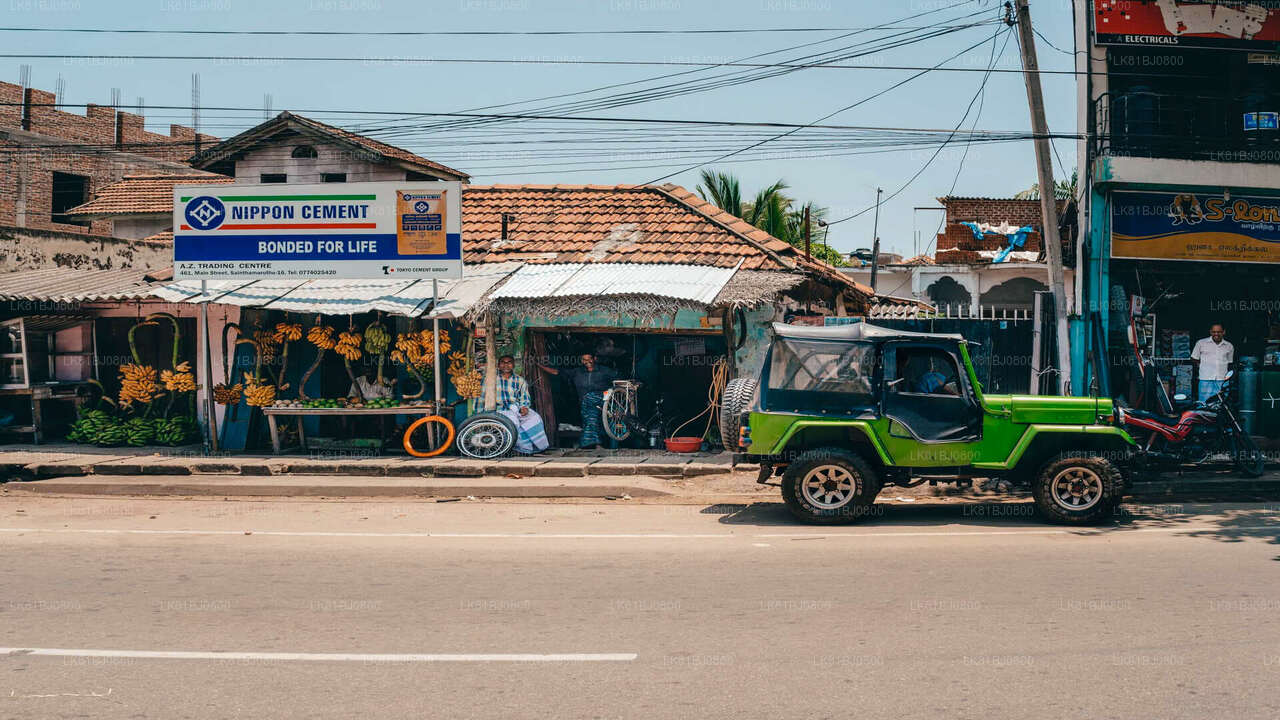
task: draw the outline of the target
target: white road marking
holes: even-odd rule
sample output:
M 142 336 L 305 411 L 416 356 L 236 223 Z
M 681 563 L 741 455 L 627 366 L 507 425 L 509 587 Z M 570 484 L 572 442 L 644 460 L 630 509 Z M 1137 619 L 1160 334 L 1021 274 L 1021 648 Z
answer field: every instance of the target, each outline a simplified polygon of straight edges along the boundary
M 262 536 L 360 538 L 479 539 L 687 539 L 754 538 L 824 539 L 841 538 L 995 536 L 1048 535 L 1100 536 L 1115 534 L 1222 532 L 1269 530 L 1280 532 L 1280 525 L 1262 525 L 1222 527 L 1203 525 L 1199 526 L 1182 526 L 1103 528 L 1092 527 L 1006 530 L 960 530 L 841 532 L 787 533 L 700 533 L 461 533 L 296 531 L 161 529 L 53 528 L 0 528 L 0 532 L 17 534 L 28 533 L 135 535 Z
M 256 661 L 399 662 L 423 663 L 428 662 L 629 662 L 637 659 L 637 653 L 567 653 L 545 654 L 517 653 L 421 653 L 401 654 L 335 653 L 261 652 L 165 651 L 49 648 L 0 648 L 0 654 L 12 657 L 29 656 L 103 658 L 221 660 Z

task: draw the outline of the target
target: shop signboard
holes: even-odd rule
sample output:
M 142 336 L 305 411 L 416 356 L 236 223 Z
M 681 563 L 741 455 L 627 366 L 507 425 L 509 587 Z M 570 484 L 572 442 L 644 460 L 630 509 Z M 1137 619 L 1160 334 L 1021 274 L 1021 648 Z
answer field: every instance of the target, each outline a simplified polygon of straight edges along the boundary
M 1232 48 L 1251 50 L 1275 49 L 1280 43 L 1280 6 L 1270 2 L 1226 0 L 1213 1 L 1145 0 L 1094 0 L 1094 30 L 1098 44 L 1176 47 Z
M 337 184 L 198 185 L 174 187 L 174 275 L 176 279 L 297 279 L 319 279 L 458 278 L 462 277 L 461 220 L 461 183 L 405 181 Z
M 1256 263 L 1280 263 L 1280 197 L 1243 196 L 1223 193 L 1202 193 L 1115 192 L 1111 196 L 1111 256 L 1115 258 Z

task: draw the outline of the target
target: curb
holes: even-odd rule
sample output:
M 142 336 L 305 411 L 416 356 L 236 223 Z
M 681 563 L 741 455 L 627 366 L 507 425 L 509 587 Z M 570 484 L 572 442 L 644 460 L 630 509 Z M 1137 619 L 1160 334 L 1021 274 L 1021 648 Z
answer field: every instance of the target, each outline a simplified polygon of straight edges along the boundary
M 527 486 L 470 484 L 410 485 L 297 485 L 257 484 L 228 485 L 204 484 L 196 480 L 190 482 L 118 483 L 108 481 L 66 482 L 51 479 L 31 482 L 5 484 L 5 490 L 30 495 L 127 496 L 160 497 L 384 497 L 460 498 L 469 496 L 499 498 L 584 498 L 613 499 L 627 495 L 633 497 L 666 497 L 672 493 L 646 487 L 623 485 L 594 485 L 584 486 L 543 484 Z

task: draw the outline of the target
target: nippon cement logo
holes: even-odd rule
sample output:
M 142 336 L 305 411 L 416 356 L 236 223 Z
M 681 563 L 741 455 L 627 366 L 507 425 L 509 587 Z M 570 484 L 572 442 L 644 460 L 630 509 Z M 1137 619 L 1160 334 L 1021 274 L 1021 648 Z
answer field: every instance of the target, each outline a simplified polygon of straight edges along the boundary
M 184 211 L 184 218 L 192 229 L 204 231 L 217 229 L 222 224 L 226 217 L 226 210 L 222 201 L 215 197 L 209 196 L 199 196 L 188 201 Z

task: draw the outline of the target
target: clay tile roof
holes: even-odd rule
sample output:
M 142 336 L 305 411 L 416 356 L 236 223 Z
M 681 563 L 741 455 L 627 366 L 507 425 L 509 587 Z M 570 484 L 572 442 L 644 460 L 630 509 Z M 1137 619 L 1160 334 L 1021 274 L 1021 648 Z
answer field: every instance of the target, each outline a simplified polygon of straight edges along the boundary
M 466 185 L 463 196 L 464 261 L 472 264 L 520 259 L 533 263 L 599 262 L 654 263 L 693 263 L 718 267 L 739 266 L 744 269 L 807 272 L 871 297 L 871 288 L 856 283 L 830 265 L 814 259 L 805 259 L 799 250 L 676 185 L 499 185 Z M 507 240 L 501 241 L 502 214 L 509 214 Z
M 275 117 L 201 152 L 191 159 L 193 165 L 202 168 L 246 150 L 262 140 L 266 140 L 286 130 L 292 130 L 329 139 L 341 144 L 357 147 L 395 163 L 410 166 L 418 170 L 450 180 L 466 181 L 471 178 L 468 174 L 403 149 L 366 136 L 285 111 Z
M 142 174 L 126 175 L 119 181 L 106 186 L 97 192 L 92 200 L 69 210 L 66 214 L 86 218 L 103 218 L 122 215 L 147 214 L 161 214 L 168 215 L 173 212 L 173 188 L 178 185 L 209 184 L 225 184 L 234 182 L 233 178 L 215 174 L 190 171 L 183 174 Z
M 901 265 L 910 266 L 935 265 L 936 263 L 933 258 L 925 254 L 921 254 L 904 260 L 896 264 Z

